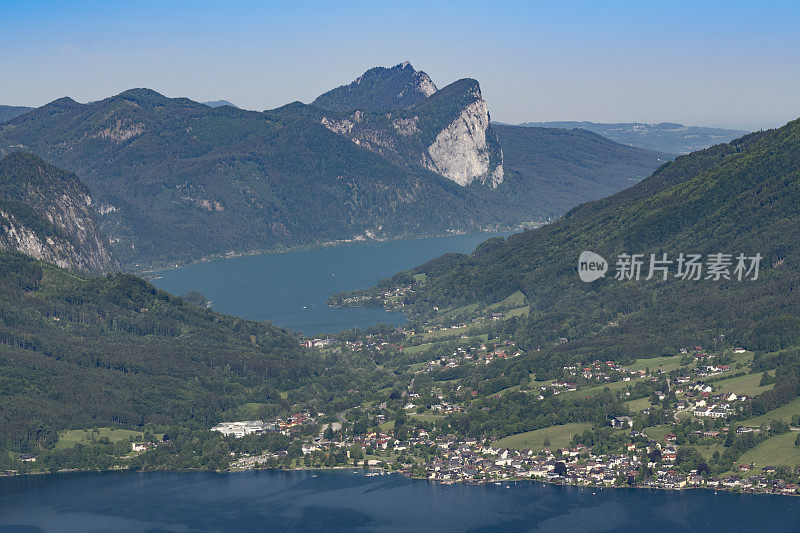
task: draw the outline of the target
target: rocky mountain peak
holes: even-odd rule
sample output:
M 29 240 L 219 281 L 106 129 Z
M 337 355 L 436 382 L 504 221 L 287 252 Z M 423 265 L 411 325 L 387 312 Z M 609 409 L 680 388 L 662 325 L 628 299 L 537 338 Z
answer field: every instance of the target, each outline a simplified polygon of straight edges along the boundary
M 381 71 L 407 72 L 412 75 L 408 79 L 417 95 L 425 95 L 413 106 L 391 112 L 368 112 L 358 109 L 343 117 L 325 116 L 321 121 L 323 126 L 350 139 L 355 144 L 376 152 L 400 164 L 422 166 L 462 186 L 467 186 L 476 180 L 495 189 L 503 180 L 502 151 L 497 137 L 492 127 L 487 104 L 482 97 L 479 82 L 470 78 L 459 79 L 438 91 L 424 72 L 414 70 L 410 63 L 406 62 Z M 372 69 L 355 83 L 370 83 L 361 80 L 370 78 L 376 69 Z
M 407 61 L 390 68 L 382 67 L 375 67 L 367 71 L 350 84 L 341 86 L 319 96 L 311 105 L 330 111 L 342 113 L 350 113 L 356 110 L 367 112 L 394 111 L 409 108 L 436 92 L 436 86 L 425 72 L 415 70 L 411 64 Z

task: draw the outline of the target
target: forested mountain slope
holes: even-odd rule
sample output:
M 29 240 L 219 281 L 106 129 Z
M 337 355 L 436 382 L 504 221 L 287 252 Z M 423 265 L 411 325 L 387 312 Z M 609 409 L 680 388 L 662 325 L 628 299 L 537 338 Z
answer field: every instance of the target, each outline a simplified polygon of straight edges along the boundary
M 374 377 L 370 370 L 352 375 L 343 361 L 331 368 L 315 353 L 300 346 L 296 335 L 263 322 L 251 322 L 198 307 L 155 288 L 148 283 L 129 274 L 84 279 L 52 265 L 16 253 L 0 252 L 0 450 L 32 451 L 53 446 L 58 438 L 58 430 L 108 426 L 138 428 L 151 424 L 166 427 L 197 427 L 205 429 L 218 422 L 223 412 L 249 402 L 259 402 L 264 417 L 281 413 L 290 406 L 278 391 L 291 391 L 292 399 L 308 410 L 331 405 L 343 397 L 342 390 L 365 387 Z
M 4 122 L 12 119 L 15 117 L 25 113 L 29 111 L 34 108 L 20 106 L 16 106 L 0 105 L 0 122 Z
M 536 128 L 494 124 L 494 128 L 503 149 L 504 182 L 500 189 L 508 198 L 513 209 L 525 209 L 536 210 L 537 219 L 555 219 L 578 203 L 603 198 L 637 183 L 646 177 L 656 168 L 673 157 L 668 155 L 627 146 L 614 142 L 588 131 L 579 129 Z
M 466 190 L 427 170 L 399 167 L 322 126 L 320 110 L 297 103 L 264 114 L 227 107 L 212 108 L 186 99 L 171 99 L 144 89 L 130 91 L 87 106 L 67 99 L 58 100 L 6 125 L 0 135 L 3 147 L 20 146 L 75 172 L 88 184 L 99 203 L 102 227 L 115 243 L 118 254 L 125 263 L 188 260 L 211 254 L 314 243 L 360 236 L 438 233 L 454 228 L 475 229 L 498 218 L 497 210 Z M 447 211 L 436 207 L 444 204 L 451 206 Z
M 408 108 L 420 102 L 437 91 L 435 84 L 425 72 L 415 70 L 408 61 L 390 68 L 378 67 L 371 68 L 351 83 L 331 90 L 317 97 L 311 104 L 322 109 L 346 114 L 358 110 L 368 113 L 380 111 L 389 111 Z
M 577 207 L 551 226 L 484 243 L 470 256 L 445 256 L 415 269 L 411 273 L 427 273 L 427 281 L 406 304 L 418 313 L 429 314 L 434 306 L 442 308 L 474 302 L 496 302 L 519 290 L 526 295 L 532 311 L 516 333 L 526 348 L 543 347 L 539 365 L 557 364 L 559 357 L 623 356 L 631 357 L 672 353 L 680 347 L 726 335 L 729 340 L 757 349 L 774 350 L 800 343 L 799 242 L 800 213 L 800 119 L 779 129 L 747 135 L 730 143 L 687 155 L 661 167 L 648 180 L 608 198 Z M 730 254 L 729 279 L 705 279 L 710 272 L 704 268 L 700 280 L 676 278 L 680 254 L 701 254 L 705 268 L 712 253 Z M 609 273 L 592 283 L 582 283 L 577 274 L 578 256 L 585 250 L 595 251 L 609 261 Z M 642 279 L 615 279 L 616 262 L 622 254 L 643 254 Z M 758 279 L 736 280 L 736 255 L 762 256 Z M 672 261 L 668 281 L 662 281 L 660 272 L 646 281 L 651 253 L 660 259 L 665 252 Z

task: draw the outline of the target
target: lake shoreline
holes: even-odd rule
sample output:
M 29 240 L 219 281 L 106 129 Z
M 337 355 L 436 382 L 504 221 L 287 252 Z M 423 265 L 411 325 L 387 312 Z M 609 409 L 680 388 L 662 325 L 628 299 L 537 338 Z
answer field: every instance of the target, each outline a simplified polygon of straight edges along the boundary
M 385 241 L 370 241 L 293 250 L 281 253 L 276 252 L 228 257 L 232 261 L 216 260 L 199 262 L 181 267 L 149 272 L 147 276 L 155 287 L 175 295 L 199 292 L 215 311 L 253 321 L 266 321 L 288 330 L 300 332 L 309 337 L 334 333 L 355 328 L 364 329 L 379 324 L 404 325 L 409 317 L 403 312 L 388 312 L 381 308 L 337 308 L 327 305 L 331 295 L 377 284 L 380 280 L 448 253 L 468 254 L 489 238 L 512 235 L 504 233 L 477 233 Z
M 443 233 L 429 234 L 411 234 L 377 238 L 360 238 L 344 239 L 305 244 L 245 251 L 213 254 L 189 261 L 164 263 L 162 267 L 159 263 L 150 264 L 143 268 L 123 268 L 123 272 L 130 273 L 148 279 L 153 279 L 148 276 L 157 272 L 176 270 L 188 266 L 203 263 L 207 263 L 220 260 L 254 256 L 282 254 L 300 251 L 313 250 L 338 247 L 357 244 L 381 243 L 399 241 L 410 241 L 437 238 L 484 234 L 491 235 L 502 233 L 516 233 L 530 229 L 536 229 L 543 226 L 547 222 L 532 222 L 513 227 L 491 228 L 480 228 L 473 231 L 462 230 Z
M 203 473 L 232 474 L 263 471 L 270 472 L 341 472 L 350 471 L 354 474 L 366 476 L 373 475 L 397 475 L 410 480 L 426 481 L 430 484 L 446 486 L 456 485 L 467 486 L 483 486 L 526 483 L 590 489 L 615 490 L 635 490 L 673 492 L 677 493 L 695 491 L 732 494 L 800 497 L 799 493 L 773 492 L 750 490 L 739 490 L 725 487 L 691 486 L 670 488 L 666 487 L 634 485 L 598 485 L 552 481 L 545 479 L 537 479 L 525 477 L 517 478 L 466 481 L 462 480 L 445 481 L 407 474 L 400 470 L 393 470 L 375 466 L 365 468 L 361 466 L 338 466 L 329 467 L 267 467 L 212 470 L 193 468 L 167 469 L 155 469 L 149 470 L 125 468 L 114 468 L 102 470 L 94 469 L 62 469 L 52 472 L 0 473 L 0 479 L 39 476 L 56 474 L 87 473 L 134 473 Z

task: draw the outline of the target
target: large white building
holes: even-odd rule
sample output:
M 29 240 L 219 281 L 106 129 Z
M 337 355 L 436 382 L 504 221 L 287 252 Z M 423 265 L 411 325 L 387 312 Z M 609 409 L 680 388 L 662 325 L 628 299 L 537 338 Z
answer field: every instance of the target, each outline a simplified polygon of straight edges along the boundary
M 223 422 L 212 428 L 213 431 L 217 431 L 226 436 L 233 436 L 237 438 L 252 434 L 260 434 L 274 429 L 274 424 L 270 423 L 266 423 L 260 420 L 248 421 Z

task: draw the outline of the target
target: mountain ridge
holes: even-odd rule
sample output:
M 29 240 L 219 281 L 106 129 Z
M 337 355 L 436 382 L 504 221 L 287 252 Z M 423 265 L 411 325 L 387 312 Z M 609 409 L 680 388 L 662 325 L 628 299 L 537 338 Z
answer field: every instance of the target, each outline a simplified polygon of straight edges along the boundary
M 577 191 L 567 183 L 570 171 L 551 156 L 570 149 L 537 144 L 544 153 L 538 176 L 519 169 L 510 177 L 504 170 L 502 148 L 475 80 L 463 79 L 425 96 L 408 109 L 363 114 L 359 123 L 351 119 L 350 134 L 339 126 L 350 117 L 296 101 L 264 113 L 225 106 L 213 108 L 186 98 L 169 98 L 150 89 L 137 88 L 85 105 L 65 96 L 0 125 L 0 155 L 24 149 L 76 174 L 90 187 L 100 228 L 112 241 L 115 254 L 126 268 L 136 269 L 187 262 L 210 256 L 261 251 L 355 239 L 379 239 L 517 227 L 528 222 L 557 216 L 580 200 L 597 198 L 620 184 L 607 170 L 610 160 L 622 159 L 615 172 L 626 179 L 643 177 L 660 164 L 659 156 L 607 145 L 596 148 L 607 155 L 574 152 L 587 160 L 587 190 Z M 537 189 L 542 174 L 558 193 L 553 203 Z M 399 68 L 407 78 L 415 72 L 410 65 Z M 576 135 L 564 137 L 566 144 L 580 141 Z
M 586 121 L 557 121 L 553 122 L 526 122 L 519 125 L 526 127 L 548 127 L 564 129 L 573 129 L 578 128 L 588 130 L 623 144 L 673 154 L 685 154 L 707 148 L 713 145 L 728 142 L 747 133 L 747 131 L 712 127 L 690 126 L 674 123 L 661 123 L 653 124 L 636 122 L 632 123 L 597 123 Z
M 0 105 L 0 123 L 8 121 L 18 116 L 28 112 L 34 108 L 23 106 L 16 106 Z
M 350 83 L 325 92 L 314 100 L 311 105 L 329 111 L 346 114 L 359 110 L 366 113 L 397 110 L 411 107 L 438 91 L 436 86 L 425 72 L 415 70 L 411 64 L 407 61 L 390 68 L 382 67 L 373 67 Z

